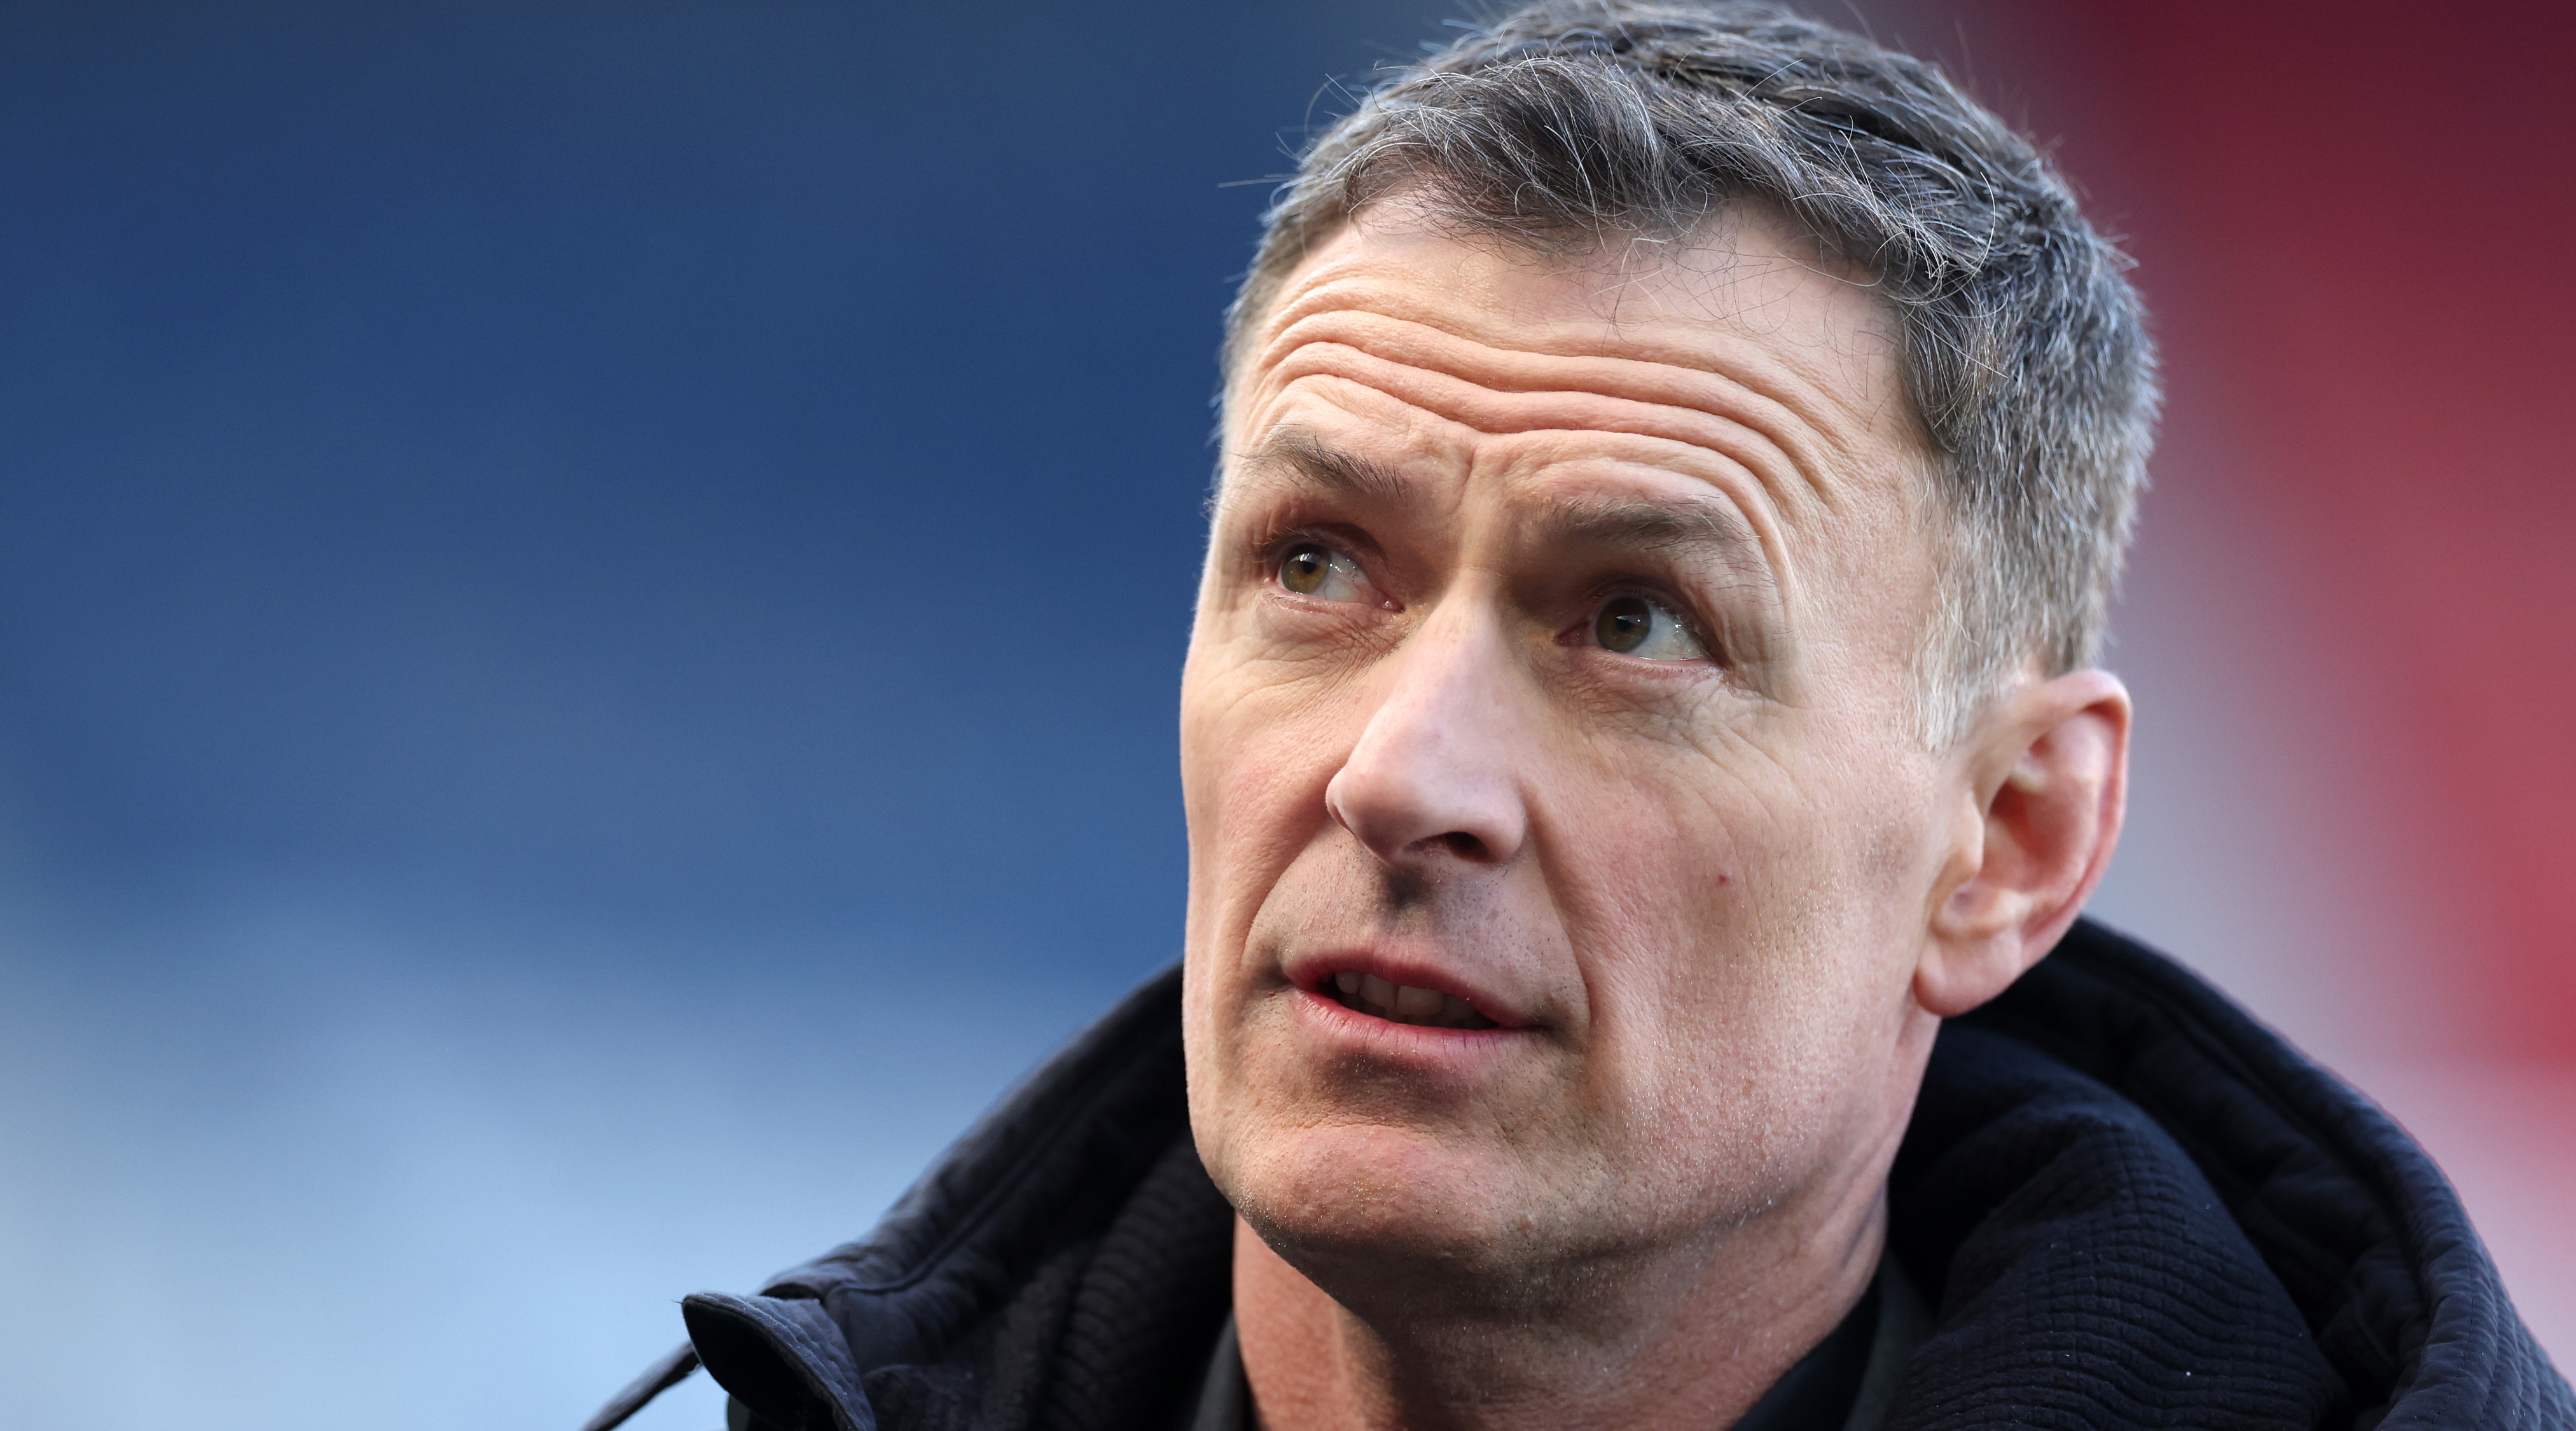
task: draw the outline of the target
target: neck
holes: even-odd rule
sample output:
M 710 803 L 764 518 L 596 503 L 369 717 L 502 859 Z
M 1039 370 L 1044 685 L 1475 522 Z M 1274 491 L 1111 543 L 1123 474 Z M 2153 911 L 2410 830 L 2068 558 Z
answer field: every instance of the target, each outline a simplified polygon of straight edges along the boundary
M 1821 1208 L 1780 1207 L 1701 1246 L 1673 1248 L 1582 1277 L 1582 1292 L 1534 1316 L 1525 1297 L 1417 1295 L 1437 1268 L 1396 1280 L 1396 1295 L 1356 1286 L 1338 1298 L 1299 1271 L 1238 1220 L 1234 1256 L 1235 1316 L 1261 1431 L 1516 1431 L 1525 1427 L 1703 1431 L 1735 1422 L 1769 1386 L 1834 1329 L 1867 1289 L 1885 1239 L 1884 1181 L 1847 1184 L 1848 1193 Z

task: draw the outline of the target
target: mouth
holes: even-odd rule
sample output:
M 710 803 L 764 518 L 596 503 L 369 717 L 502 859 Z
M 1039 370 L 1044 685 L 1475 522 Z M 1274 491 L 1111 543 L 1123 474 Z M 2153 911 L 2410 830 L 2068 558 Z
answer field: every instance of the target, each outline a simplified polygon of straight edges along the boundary
M 1316 991 L 1356 1012 L 1401 1024 L 1468 1030 L 1492 1029 L 1500 1026 L 1460 998 L 1432 989 L 1400 985 L 1374 974 L 1345 970 L 1333 973 L 1323 980 Z

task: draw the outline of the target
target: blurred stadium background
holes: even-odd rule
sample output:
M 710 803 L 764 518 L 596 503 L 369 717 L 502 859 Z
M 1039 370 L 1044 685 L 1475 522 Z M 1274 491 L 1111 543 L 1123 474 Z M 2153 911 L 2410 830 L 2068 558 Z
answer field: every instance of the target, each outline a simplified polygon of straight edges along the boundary
M 745 1285 L 865 1228 L 924 1160 L 1029 1062 L 1176 950 L 1183 867 L 1170 713 L 1194 570 L 1216 320 L 1284 143 L 1456 13 L 1416 1 L 904 7 L 797 0 L 460 0 L 439 4 L 0 2 L 0 1287 L 0 1424 L 32 1428 L 568 1427 L 679 1335 L 679 1294 Z M 2190 960 L 2394 1110 L 2454 1172 L 2523 1309 L 2564 1366 L 2576 1360 L 2576 743 L 2576 496 L 2564 437 L 2576 367 L 2576 192 L 2560 138 L 2576 117 L 2576 11 L 2550 4 L 1880 2 L 1845 16 L 1942 61 L 2056 150 L 2138 257 L 2172 371 L 2168 428 L 2113 654 L 2141 708 L 2133 824 L 2097 911 Z M 709 1431 L 718 1399 L 701 1381 L 646 1414 L 646 1431 Z

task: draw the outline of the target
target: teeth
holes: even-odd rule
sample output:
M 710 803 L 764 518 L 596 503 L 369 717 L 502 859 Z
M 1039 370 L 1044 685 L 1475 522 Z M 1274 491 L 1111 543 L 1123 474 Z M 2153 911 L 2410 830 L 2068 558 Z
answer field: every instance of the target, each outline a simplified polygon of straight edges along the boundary
M 1490 1028 L 1495 1025 L 1464 1000 L 1429 989 L 1396 985 L 1379 976 L 1341 970 L 1332 976 L 1332 983 L 1350 1007 L 1398 1023 L 1468 1029 Z

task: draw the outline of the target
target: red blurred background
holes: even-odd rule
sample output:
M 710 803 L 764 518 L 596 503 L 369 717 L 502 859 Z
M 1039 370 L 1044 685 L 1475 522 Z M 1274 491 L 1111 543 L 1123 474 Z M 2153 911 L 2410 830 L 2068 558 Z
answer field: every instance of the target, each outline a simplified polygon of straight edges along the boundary
M 2455 1175 L 2524 1312 L 2564 1365 L 2576 1354 L 2576 1254 L 2564 1189 L 2576 1185 L 2576 496 L 2565 436 L 2576 381 L 2576 158 L 2576 7 L 2517 0 L 2441 9 L 2389 4 L 2050 4 L 2035 0 L 1971 0 L 1877 15 L 1880 37 L 1936 52 L 1988 102 L 2053 143 L 2098 221 L 2126 236 L 2164 348 L 2170 405 L 2112 661 L 2134 684 L 2141 721 L 2131 837 L 2096 909 L 2188 957 L 2405 1120 Z

